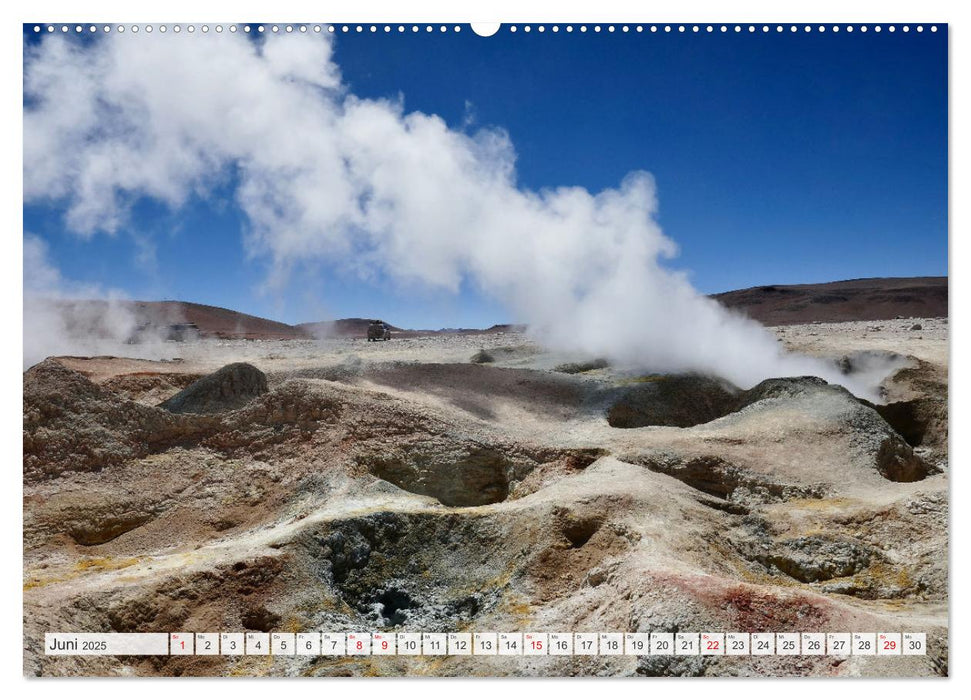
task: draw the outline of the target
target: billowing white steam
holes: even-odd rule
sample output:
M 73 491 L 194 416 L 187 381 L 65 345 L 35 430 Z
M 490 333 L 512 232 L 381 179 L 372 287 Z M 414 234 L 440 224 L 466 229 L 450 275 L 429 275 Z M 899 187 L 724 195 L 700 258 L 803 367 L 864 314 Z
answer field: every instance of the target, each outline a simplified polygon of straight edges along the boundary
M 25 200 L 65 202 L 67 226 L 83 237 L 124 227 L 129 203 L 146 196 L 178 209 L 191 197 L 236 179 L 235 196 L 249 223 L 244 242 L 249 252 L 272 260 L 269 286 L 283 284 L 292 267 L 310 261 L 352 266 L 364 277 L 377 271 L 400 281 L 456 292 L 464 278 L 507 305 L 513 319 L 524 322 L 549 345 L 660 370 L 695 370 L 715 373 L 745 387 L 771 376 L 814 374 L 845 384 L 847 379 L 826 362 L 784 354 L 775 338 L 757 324 L 732 315 L 696 292 L 682 275 L 661 267 L 659 259 L 675 255 L 676 247 L 655 224 L 656 198 L 652 176 L 643 172 L 630 173 L 617 188 L 594 194 L 578 186 L 532 192 L 516 185 L 514 148 L 505 132 L 489 128 L 470 134 L 452 129 L 437 116 L 405 111 L 399 101 L 357 99 L 343 87 L 327 37 L 311 35 L 266 36 L 258 42 L 239 35 L 112 35 L 85 46 L 70 38 L 47 37 L 25 58 Z
M 108 354 L 144 357 L 158 359 L 171 353 L 171 347 L 165 346 L 162 328 L 143 328 L 144 321 L 121 292 L 92 285 L 80 284 L 64 279 L 49 259 L 46 242 L 34 235 L 25 232 L 23 244 L 24 316 L 23 367 L 28 367 L 51 355 L 78 355 L 91 356 Z M 139 341 L 136 347 L 127 342 L 137 335 Z

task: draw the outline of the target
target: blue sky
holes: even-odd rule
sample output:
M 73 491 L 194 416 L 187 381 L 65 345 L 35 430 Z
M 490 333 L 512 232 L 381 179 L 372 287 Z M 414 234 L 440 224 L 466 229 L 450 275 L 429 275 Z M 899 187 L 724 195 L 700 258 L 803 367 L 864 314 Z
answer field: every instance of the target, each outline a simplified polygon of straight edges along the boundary
M 617 186 L 628 172 L 645 169 L 657 179 L 660 227 L 680 246 L 680 255 L 666 265 L 687 271 L 697 289 L 709 293 L 762 284 L 816 282 L 859 277 L 947 275 L 947 32 L 726 34 L 516 33 L 479 38 L 466 29 L 460 33 L 354 34 L 336 37 L 334 56 L 348 90 L 359 97 L 403 97 L 405 110 L 438 114 L 453 128 L 503 127 L 516 148 L 518 186 L 534 190 L 575 184 L 593 191 Z M 368 283 L 326 264 L 296 272 L 282 292 L 261 292 L 268 261 L 247 258 L 241 241 L 246 219 L 234 202 L 231 182 L 175 212 L 147 199 L 135 203 L 130 222 L 114 236 L 98 233 L 87 240 L 65 230 L 63 201 L 25 205 L 25 230 L 43 238 L 63 278 L 120 290 L 138 299 L 177 299 L 224 306 L 293 323 L 329 317 L 381 316 L 408 327 L 481 326 L 515 319 L 468 283 L 454 296 L 379 281 Z

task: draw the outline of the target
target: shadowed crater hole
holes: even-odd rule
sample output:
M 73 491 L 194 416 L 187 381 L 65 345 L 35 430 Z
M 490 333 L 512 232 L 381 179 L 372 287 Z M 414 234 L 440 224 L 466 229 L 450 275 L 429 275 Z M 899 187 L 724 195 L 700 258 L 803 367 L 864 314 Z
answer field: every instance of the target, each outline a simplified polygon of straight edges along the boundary
M 420 607 L 418 602 L 405 590 L 397 588 L 389 588 L 376 594 L 371 601 L 367 601 L 361 606 L 363 613 L 373 608 L 384 620 L 386 625 L 394 627 L 402 625 L 407 621 L 409 612 Z

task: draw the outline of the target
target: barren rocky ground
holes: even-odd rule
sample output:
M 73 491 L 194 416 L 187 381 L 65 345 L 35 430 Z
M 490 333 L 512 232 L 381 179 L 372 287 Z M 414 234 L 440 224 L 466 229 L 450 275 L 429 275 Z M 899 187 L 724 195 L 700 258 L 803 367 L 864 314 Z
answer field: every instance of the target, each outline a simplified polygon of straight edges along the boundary
M 947 321 L 940 318 L 784 326 L 773 329 L 788 348 L 836 361 L 848 373 L 875 373 L 892 365 L 880 405 L 862 402 L 840 387 L 811 378 L 778 378 L 744 390 L 712 377 L 660 375 L 552 353 L 518 333 L 397 339 L 382 344 L 353 339 L 171 343 L 168 359 L 50 358 L 24 372 L 24 556 L 25 674 L 34 675 L 647 675 L 924 676 L 947 674 L 948 586 Z M 269 659 L 262 657 L 45 657 L 41 650 L 44 631 L 321 631 L 927 631 L 929 654 L 922 657 L 378 657 Z

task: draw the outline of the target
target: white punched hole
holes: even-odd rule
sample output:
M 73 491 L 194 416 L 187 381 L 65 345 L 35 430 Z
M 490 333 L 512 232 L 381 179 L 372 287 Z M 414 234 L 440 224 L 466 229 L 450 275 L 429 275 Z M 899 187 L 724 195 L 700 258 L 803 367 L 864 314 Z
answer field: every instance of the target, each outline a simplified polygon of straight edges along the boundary
M 499 23 L 472 23 L 471 26 L 472 31 L 477 35 L 483 37 L 489 37 L 495 35 L 500 30 L 501 24 Z

